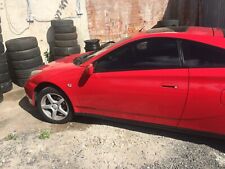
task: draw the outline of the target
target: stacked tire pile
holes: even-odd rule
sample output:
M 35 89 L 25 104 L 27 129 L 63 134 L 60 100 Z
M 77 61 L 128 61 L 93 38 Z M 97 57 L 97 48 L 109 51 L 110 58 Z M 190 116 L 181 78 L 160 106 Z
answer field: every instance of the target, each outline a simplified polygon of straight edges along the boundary
M 6 60 L 6 55 L 3 43 L 1 41 L 0 43 L 0 89 L 2 93 L 5 93 L 9 91 L 13 88 L 8 67 L 7 58 Z
M 72 20 L 53 20 L 52 19 L 51 24 L 54 30 L 54 45 L 50 50 L 52 60 L 55 60 L 72 54 L 76 54 L 81 52 L 80 46 L 78 45 L 77 38 L 76 28 Z
M 17 85 L 21 87 L 23 87 L 27 80 L 30 76 L 32 71 L 43 65 L 43 61 L 41 55 L 40 48 L 38 47 L 38 43 L 36 38 L 34 37 L 25 37 L 23 38 L 13 39 L 6 42 L 7 54 L 7 58 L 9 65 L 10 72 L 13 82 Z
M 98 39 L 93 39 L 84 41 L 85 43 L 85 51 L 87 52 L 92 51 L 96 51 L 101 49 L 100 42 L 100 40 Z

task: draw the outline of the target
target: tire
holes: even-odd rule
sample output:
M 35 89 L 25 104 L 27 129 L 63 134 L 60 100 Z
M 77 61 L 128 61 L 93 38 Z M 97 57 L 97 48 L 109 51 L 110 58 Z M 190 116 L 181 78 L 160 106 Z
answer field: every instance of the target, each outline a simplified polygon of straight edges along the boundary
M 100 40 L 98 39 L 89 39 L 91 40 L 86 40 L 84 41 L 86 45 L 91 45 L 96 44 L 100 45 Z
M 14 82 L 17 86 L 22 87 L 24 87 L 28 79 L 29 78 L 24 78 L 26 79 L 18 79 L 14 80 Z
M 6 53 L 0 53 L 0 65 L 2 63 L 6 63 L 7 61 L 6 57 Z
M 33 68 L 24 70 L 16 70 L 14 71 L 14 75 L 16 79 L 26 79 L 27 77 L 27 80 L 30 76 L 32 71 L 36 70 L 38 67 Z
M 50 49 L 50 54 L 48 60 L 49 63 L 53 61 L 54 61 L 53 49 Z
M 21 51 L 31 49 L 37 47 L 38 45 L 37 39 L 34 37 L 25 37 L 23 38 L 13 39 L 6 42 L 6 45 L 7 51 L 12 52 L 17 51 Z
M 4 102 L 3 101 L 3 93 L 0 88 L 0 103 Z
M 101 49 L 102 48 L 93 46 L 91 47 L 86 47 L 84 48 L 86 52 L 95 51 L 97 51 Z
M 60 59 L 64 57 L 65 56 L 54 56 L 53 59 L 54 61 Z
M 98 39 L 93 39 L 84 41 L 85 43 L 85 48 L 86 52 L 91 51 L 95 51 L 101 49 L 100 42 L 100 40 Z
M 73 40 L 77 40 L 78 35 L 76 34 L 78 33 L 63 33 L 59 34 L 55 34 L 55 40 L 58 41 L 62 41 Z
M 80 46 L 75 46 L 77 47 L 54 47 L 54 52 L 53 50 L 54 56 L 67 56 L 72 54 L 76 54 L 81 52 Z
M 0 44 L 0 53 L 4 53 L 5 52 L 5 48 L 3 43 L 1 41 Z
M 12 82 L 13 81 L 7 81 L 9 82 L 0 83 L 0 90 L 4 93 L 6 93 L 12 90 L 13 87 Z
M 37 106 L 38 110 L 41 114 L 44 119 L 45 120 L 50 123 L 59 124 L 63 124 L 67 123 L 71 121 L 73 117 L 73 109 L 71 105 L 71 103 L 67 96 L 61 91 L 51 87 L 49 87 L 42 89 L 37 95 Z M 47 94 L 57 95 L 58 96 L 64 99 L 64 101 L 61 105 L 63 104 L 66 108 L 65 111 L 67 111 L 68 114 L 62 119 L 58 119 L 58 120 L 50 118 L 51 114 L 53 107 L 52 109 L 48 109 L 49 115 L 50 116 L 46 115 L 46 114 L 42 108 L 42 106 L 45 102 L 43 101 Z M 57 114 L 59 114 L 59 111 L 57 111 Z M 58 97 L 54 98 L 56 100 L 57 98 Z M 51 102 L 47 103 L 50 104 Z
M 92 51 L 96 51 L 101 49 L 101 47 L 102 46 L 93 44 L 92 46 L 85 46 L 85 48 L 84 48 L 86 52 Z
M 31 59 L 20 61 L 11 61 L 10 64 L 11 65 L 13 69 L 18 70 L 31 69 L 31 68 L 43 65 L 43 61 L 41 57 L 41 56 L 37 57 Z
M 57 33 L 75 33 L 76 31 L 76 27 L 74 26 L 62 26 L 58 27 L 54 27 L 54 32 Z
M 8 72 L 0 74 L 0 83 L 2 83 L 7 82 L 11 80 L 10 77 L 9 73 Z
M 3 37 L 1 33 L 0 36 L 0 42 L 3 42 Z
M 73 26 L 74 25 L 73 20 L 52 20 L 51 23 L 52 26 L 54 27 L 67 26 Z
M 78 44 L 77 40 L 70 40 L 66 41 L 55 41 L 55 46 L 58 47 L 73 47 L 78 45 Z
M 174 26 L 179 26 L 179 20 L 160 20 L 162 21 L 158 21 L 157 26 L 157 27 L 161 27 Z
M 7 56 L 10 61 L 21 61 L 34 58 L 38 56 L 41 56 L 40 48 L 38 47 L 36 47 L 34 48 L 22 51 L 8 52 L 7 51 Z
M 5 61 L 5 63 L 0 64 L 0 74 L 3 73 L 9 72 L 8 71 L 8 65 Z

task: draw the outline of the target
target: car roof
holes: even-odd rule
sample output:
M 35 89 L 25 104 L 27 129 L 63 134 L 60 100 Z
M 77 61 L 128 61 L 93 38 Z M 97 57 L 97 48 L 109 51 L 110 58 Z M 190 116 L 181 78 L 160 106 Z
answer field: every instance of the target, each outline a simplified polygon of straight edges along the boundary
M 132 35 L 127 38 L 122 40 L 123 41 L 118 42 L 110 48 L 103 52 L 98 58 L 104 55 L 108 52 L 108 53 L 120 47 L 130 43 L 145 39 L 154 38 L 173 38 L 186 40 L 198 42 L 217 47 L 225 49 L 225 40 L 224 36 L 225 32 L 223 29 L 217 28 L 202 27 L 192 26 L 181 26 L 179 27 L 167 27 L 157 28 L 151 29 L 145 32 L 140 32 Z M 94 59 L 86 63 L 87 65 L 93 61 Z
M 180 33 L 190 35 L 198 35 L 214 37 L 222 37 L 224 38 L 225 31 L 224 29 L 216 28 L 205 27 L 189 26 L 180 26 L 178 27 L 170 27 L 154 28 L 147 31 L 144 33 L 152 33 L 150 34 L 158 33 L 156 34 L 163 33 Z
M 142 32 L 135 34 L 128 40 L 124 43 L 129 43 L 129 42 L 145 38 L 161 37 L 170 38 L 175 38 L 187 40 L 194 41 L 207 44 L 210 45 L 219 47 L 225 49 L 225 39 L 224 34 L 225 36 L 225 30 L 220 28 L 201 27 L 195 26 L 181 26 L 177 27 L 170 27 L 154 28 L 149 30 L 145 32 Z

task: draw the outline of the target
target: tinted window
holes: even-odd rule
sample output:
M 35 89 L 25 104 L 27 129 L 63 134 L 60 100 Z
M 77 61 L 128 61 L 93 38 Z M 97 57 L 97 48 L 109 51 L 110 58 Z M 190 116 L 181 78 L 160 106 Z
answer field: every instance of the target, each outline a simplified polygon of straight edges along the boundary
M 114 71 L 119 71 L 136 70 L 157 69 L 176 68 L 181 67 L 178 51 L 177 46 L 177 41 L 174 39 L 155 38 L 153 39 L 143 40 L 126 45 L 105 56 L 96 62 L 95 67 L 95 72 Z
M 203 67 L 207 67 L 211 68 L 216 67 L 225 67 L 225 50 L 221 48 L 216 47 L 200 43 L 189 41 L 183 41 L 182 44 L 184 54 L 185 64 L 186 66 L 194 68 Z

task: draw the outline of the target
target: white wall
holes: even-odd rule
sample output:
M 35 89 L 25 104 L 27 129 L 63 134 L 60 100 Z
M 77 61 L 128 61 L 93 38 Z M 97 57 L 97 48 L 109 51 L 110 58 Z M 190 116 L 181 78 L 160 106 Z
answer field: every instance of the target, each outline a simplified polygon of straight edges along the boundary
M 27 0 L 0 0 L 0 13 L 2 22 L 1 24 L 3 32 L 2 31 L 4 41 L 15 38 L 27 36 L 33 36 L 37 37 L 39 43 L 39 47 L 41 48 L 43 58 L 45 59 L 43 54 L 48 48 L 47 37 L 47 32 L 50 26 L 50 20 L 54 19 L 56 13 L 59 8 L 62 1 L 66 4 L 65 2 L 68 1 L 68 3 L 64 10 L 59 10 L 62 14 L 61 18 L 66 18 L 73 19 L 74 23 L 77 28 L 78 37 L 78 41 L 82 49 L 85 47 L 83 41 L 90 38 L 89 37 L 88 24 L 85 0 L 28 0 L 32 3 L 30 4 L 31 8 L 32 17 L 34 18 L 34 22 L 29 24 L 27 21 L 28 11 L 28 5 Z M 78 16 L 76 11 L 78 8 L 77 3 L 80 1 L 82 15 Z

